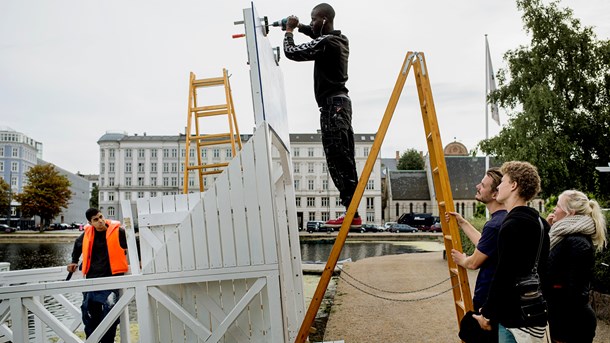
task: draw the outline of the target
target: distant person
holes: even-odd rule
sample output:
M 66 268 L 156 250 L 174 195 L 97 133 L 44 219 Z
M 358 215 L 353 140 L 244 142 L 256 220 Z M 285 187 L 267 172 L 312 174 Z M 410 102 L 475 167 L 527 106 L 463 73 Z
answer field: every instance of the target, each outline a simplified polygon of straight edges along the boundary
M 497 188 L 496 201 L 504 205 L 508 212 L 498 234 L 498 261 L 495 274 L 490 287 L 488 297 L 481 310 L 481 314 L 473 316 L 484 330 L 491 330 L 493 325 L 498 325 L 498 339 L 499 343 L 510 342 L 543 342 L 547 323 L 546 315 L 538 316 L 534 319 L 525 319 L 522 314 L 520 296 L 515 284 L 519 278 L 530 275 L 535 264 L 539 248 L 538 272 L 541 277 L 545 276 L 547 260 L 549 250 L 548 223 L 540 217 L 538 211 L 527 206 L 527 202 L 536 196 L 540 190 L 540 178 L 536 168 L 528 162 L 513 161 L 504 163 L 501 169 L 503 175 L 501 183 Z
M 567 190 L 560 195 L 554 211 L 546 218 L 551 225 L 550 236 L 550 253 L 548 261 L 548 272 L 549 286 L 545 293 L 549 308 L 549 325 L 552 342 L 592 342 L 595 335 L 597 323 L 595 314 L 589 303 L 590 284 L 593 278 L 593 272 L 595 260 L 595 250 L 601 251 L 606 246 L 606 223 L 598 203 L 594 200 L 590 200 L 584 193 L 574 190 Z
M 126 256 L 127 243 L 125 231 L 120 226 L 120 221 L 106 220 L 98 209 L 90 208 L 85 213 L 89 225 L 85 225 L 84 232 L 75 241 L 72 256 L 72 263 L 66 267 L 71 274 L 77 270 L 79 258 L 82 254 L 82 274 L 88 279 L 121 275 L 128 271 L 128 264 Z M 83 300 L 81 308 L 86 337 L 89 337 L 116 303 L 119 297 L 118 289 L 106 290 L 83 292 Z M 115 338 L 116 330 L 119 320 L 117 319 L 102 338 L 100 342 L 105 343 L 113 343 Z
M 506 216 L 507 212 L 503 204 L 498 203 L 496 199 L 497 195 L 497 188 L 501 181 L 502 175 L 498 168 L 491 168 L 486 171 L 486 174 L 481 181 L 476 187 L 477 191 L 475 199 L 485 205 L 491 216 L 490 220 L 486 222 L 481 233 L 457 212 L 448 212 L 445 219 L 449 221 L 449 216 L 455 216 L 457 223 L 471 241 L 476 247 L 473 254 L 469 256 L 454 249 L 451 251 L 452 258 L 455 263 L 465 268 L 473 270 L 480 269 L 477 277 L 473 300 L 474 308 L 476 312 L 482 307 L 487 297 L 490 285 L 495 272 L 497 261 L 497 239 L 501 224 Z
M 348 39 L 339 30 L 335 30 L 333 24 L 335 16 L 335 11 L 329 4 L 321 3 L 313 8 L 311 15 L 311 22 L 309 26 L 301 24 L 296 16 L 288 16 L 284 41 L 284 51 L 287 58 L 296 61 L 314 61 L 314 93 L 320 112 L 320 121 L 323 146 L 330 175 L 335 185 L 339 191 L 342 205 L 347 209 L 350 204 L 358 182 L 355 159 L 354 135 L 352 125 L 352 104 L 345 85 L 348 79 L 348 67 L 349 45 Z M 296 27 L 300 32 L 314 39 L 306 44 L 296 45 L 293 38 L 293 32 Z M 344 215 L 336 219 L 332 219 L 326 222 L 327 227 L 340 227 L 344 219 Z M 363 222 L 357 211 L 350 227 L 360 227 Z

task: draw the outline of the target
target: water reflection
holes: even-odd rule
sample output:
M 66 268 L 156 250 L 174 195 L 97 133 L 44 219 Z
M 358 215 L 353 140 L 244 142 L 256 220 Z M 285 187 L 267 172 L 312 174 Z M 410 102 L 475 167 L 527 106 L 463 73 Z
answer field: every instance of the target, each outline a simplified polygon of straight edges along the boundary
M 0 246 L 0 262 L 10 262 L 10 270 L 18 270 L 36 268 L 42 268 L 67 265 L 70 261 L 70 257 L 74 243 L 2 243 Z
M 420 248 L 415 244 L 405 244 L 405 242 L 368 242 L 346 241 L 340 255 L 339 260 L 350 258 L 354 261 L 370 257 L 399 254 L 422 252 L 426 250 Z M 300 242 L 301 254 L 303 262 L 325 262 L 329 256 L 335 240 L 323 240 L 321 241 L 304 241 Z

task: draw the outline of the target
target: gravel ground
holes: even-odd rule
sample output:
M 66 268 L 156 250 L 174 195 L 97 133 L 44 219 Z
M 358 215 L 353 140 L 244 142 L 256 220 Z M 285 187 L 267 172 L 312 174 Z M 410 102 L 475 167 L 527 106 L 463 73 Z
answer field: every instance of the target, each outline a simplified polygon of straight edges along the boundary
M 433 296 L 450 288 L 449 280 L 435 287 L 412 294 L 398 294 L 386 293 L 365 287 L 351 279 L 344 273 L 337 286 L 334 301 L 324 335 L 324 341 L 343 340 L 347 343 L 374 342 L 402 343 L 407 342 L 461 342 L 457 336 L 458 328 L 456 313 L 451 291 L 429 299 L 414 301 L 421 298 Z M 364 259 L 344 266 L 345 271 L 358 280 L 383 290 L 402 291 L 418 290 L 440 282 L 448 277 L 447 262 L 443 260 L 441 252 L 432 252 L 384 256 Z M 610 342 L 610 324 L 598 321 L 597 334 L 594 343 Z M 469 272 L 471 289 L 475 285 L 476 272 Z M 346 282 L 343 278 L 355 285 L 375 295 L 366 294 Z

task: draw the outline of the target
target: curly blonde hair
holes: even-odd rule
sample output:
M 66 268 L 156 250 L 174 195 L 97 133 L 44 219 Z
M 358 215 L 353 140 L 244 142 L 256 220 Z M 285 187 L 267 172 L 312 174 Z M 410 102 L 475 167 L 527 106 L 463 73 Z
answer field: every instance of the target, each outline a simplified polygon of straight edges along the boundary
M 518 191 L 519 196 L 526 201 L 528 201 L 535 197 L 540 191 L 540 178 L 536 167 L 527 162 L 517 161 L 510 161 L 504 163 L 501 168 L 501 173 L 510 177 L 512 181 L 516 182 L 519 188 Z

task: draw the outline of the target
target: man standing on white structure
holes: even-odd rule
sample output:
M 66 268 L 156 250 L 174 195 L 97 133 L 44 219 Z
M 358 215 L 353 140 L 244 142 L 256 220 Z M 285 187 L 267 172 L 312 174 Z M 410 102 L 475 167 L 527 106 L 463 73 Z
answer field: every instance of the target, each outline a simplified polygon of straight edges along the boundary
M 284 51 L 287 58 L 296 61 L 314 61 L 314 93 L 320 112 L 321 135 L 329 172 L 334 183 L 340 193 L 341 203 L 348 209 L 358 182 L 355 159 L 354 135 L 351 122 L 352 118 L 352 104 L 345 85 L 348 78 L 347 72 L 348 68 L 349 44 L 347 37 L 333 27 L 335 11 L 329 4 L 323 3 L 314 7 L 311 13 L 311 22 L 309 26 L 299 23 L 297 16 L 291 16 L 287 18 L 284 42 Z M 314 40 L 300 45 L 296 45 L 293 38 L 293 32 L 295 28 Z M 339 227 L 343 224 L 344 215 L 326 222 L 326 227 Z M 363 223 L 361 218 L 356 211 L 350 227 L 359 227 Z
M 105 220 L 101 212 L 93 207 L 86 211 L 86 217 L 89 223 L 84 229 L 84 233 L 75 240 L 72 256 L 72 263 L 67 266 L 67 270 L 71 273 L 77 270 L 79 258 L 82 254 L 83 258 L 82 265 L 82 272 L 86 279 L 122 275 L 128 271 L 128 264 L 125 252 L 127 245 L 126 235 L 124 229 L 120 228 L 120 221 Z M 118 289 L 83 292 L 83 302 L 81 307 L 83 323 L 85 327 L 85 333 L 87 337 L 91 335 L 115 304 L 119 296 Z M 106 343 L 113 343 L 116 333 L 116 328 L 119 323 L 117 318 L 99 342 Z

